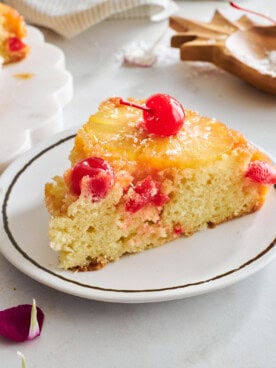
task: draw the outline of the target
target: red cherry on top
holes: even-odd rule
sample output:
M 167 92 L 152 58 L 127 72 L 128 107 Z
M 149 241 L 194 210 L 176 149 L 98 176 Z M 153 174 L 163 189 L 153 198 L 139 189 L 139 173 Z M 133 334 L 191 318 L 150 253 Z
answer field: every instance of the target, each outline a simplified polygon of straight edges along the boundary
M 145 127 L 149 133 L 152 133 L 162 137 L 172 136 L 176 135 L 182 127 L 184 123 L 185 117 L 185 112 L 181 104 L 173 97 L 167 94 L 160 94 L 162 93 L 153 95 L 147 99 L 145 105 L 140 105 L 124 99 L 120 99 L 120 103 L 126 105 L 138 108 L 143 110 L 143 115 Z
M 91 193 L 95 200 L 96 199 L 104 198 L 112 187 L 114 183 L 114 172 L 109 163 L 101 158 L 97 157 L 90 157 L 79 162 L 73 167 L 71 179 L 72 183 L 72 190 L 76 195 L 80 195 L 81 191 L 81 182 L 84 177 L 88 177 L 87 185 L 90 193 Z

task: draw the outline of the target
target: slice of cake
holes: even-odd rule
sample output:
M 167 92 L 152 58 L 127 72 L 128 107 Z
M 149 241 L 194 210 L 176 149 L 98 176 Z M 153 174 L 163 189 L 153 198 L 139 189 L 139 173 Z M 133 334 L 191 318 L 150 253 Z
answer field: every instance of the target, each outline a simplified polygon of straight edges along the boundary
M 216 120 L 201 116 L 196 112 L 184 109 L 172 96 L 157 94 L 145 101 L 125 100 L 118 98 L 111 98 L 101 104 L 98 111 L 78 130 L 73 148 L 69 157 L 72 165 L 63 175 L 54 177 L 52 182 L 45 185 L 45 197 L 46 205 L 51 216 L 49 228 L 50 245 L 54 250 L 59 251 L 60 266 L 65 269 L 90 270 L 99 268 L 111 261 L 118 260 L 123 254 L 140 252 L 146 249 L 158 246 L 181 236 L 190 236 L 195 232 L 252 212 L 258 210 L 264 202 L 270 186 L 275 182 L 275 174 L 268 157 L 253 146 L 238 132 L 228 128 Z
M 19 61 L 25 58 L 29 51 L 29 48 L 23 41 L 27 34 L 27 29 L 23 17 L 14 9 L 0 2 L 0 58 L 3 64 L 7 64 Z

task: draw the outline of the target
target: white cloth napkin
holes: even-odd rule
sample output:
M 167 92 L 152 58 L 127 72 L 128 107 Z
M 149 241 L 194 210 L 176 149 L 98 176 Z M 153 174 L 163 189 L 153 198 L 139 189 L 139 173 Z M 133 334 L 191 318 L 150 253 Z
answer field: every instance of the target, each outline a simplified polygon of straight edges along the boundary
M 5 3 L 17 9 L 25 18 L 28 23 L 44 26 L 51 29 L 65 37 L 73 37 L 90 27 L 108 18 L 134 18 L 149 17 L 151 20 L 156 21 L 164 19 L 176 11 L 177 7 L 173 0 L 43 0 L 6 0 Z

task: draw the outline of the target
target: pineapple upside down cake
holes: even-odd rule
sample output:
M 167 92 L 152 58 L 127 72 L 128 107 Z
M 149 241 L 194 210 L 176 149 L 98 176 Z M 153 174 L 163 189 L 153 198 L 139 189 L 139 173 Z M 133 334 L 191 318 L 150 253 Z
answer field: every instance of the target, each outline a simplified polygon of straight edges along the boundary
M 57 176 L 45 186 L 45 202 L 51 216 L 49 227 L 50 246 L 59 253 L 60 268 L 84 271 L 98 269 L 128 253 L 136 253 L 162 244 L 182 236 L 189 236 L 198 231 L 250 213 L 259 209 L 265 201 L 269 189 L 276 181 L 276 173 L 268 157 L 250 143 L 238 132 L 227 127 L 222 123 L 186 109 L 173 97 L 165 94 L 156 94 L 145 100 L 125 99 L 114 97 L 102 102 L 97 112 L 78 130 L 70 156 L 71 166 L 62 176 Z
M 29 52 L 30 48 L 23 41 L 27 34 L 27 30 L 25 22 L 22 16 L 14 9 L 7 5 L 0 3 L 0 53 L 1 63 L 8 64 L 19 61 L 25 58 Z

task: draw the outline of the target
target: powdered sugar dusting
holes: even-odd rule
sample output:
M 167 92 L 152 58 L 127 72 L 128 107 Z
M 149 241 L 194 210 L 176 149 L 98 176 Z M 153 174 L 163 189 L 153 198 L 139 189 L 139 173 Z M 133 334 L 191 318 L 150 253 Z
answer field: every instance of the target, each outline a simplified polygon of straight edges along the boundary
M 156 50 L 154 50 L 148 46 L 145 42 L 141 42 L 137 43 L 133 43 L 124 49 L 123 62 L 124 64 L 145 67 L 150 67 L 154 65 L 157 61 L 157 57 Z
M 266 57 L 265 57 L 261 59 L 256 59 L 250 58 L 244 54 L 242 60 L 251 67 L 257 70 L 262 74 L 265 75 L 269 75 L 273 77 L 276 77 L 276 50 L 273 50 L 266 53 Z
M 138 42 L 134 42 L 122 48 L 115 56 L 116 60 L 122 64 L 126 66 L 143 67 L 152 67 L 156 65 L 168 65 L 178 63 L 179 59 L 179 50 L 171 48 L 169 45 L 159 44 L 152 47 L 143 41 Z
M 170 34 L 167 26 L 159 35 L 155 40 L 149 42 L 144 40 L 136 41 L 124 46 L 120 52 L 116 55 L 116 59 L 120 61 L 124 65 L 128 66 L 143 67 L 151 67 L 158 63 L 159 64 L 165 65 L 177 63 L 179 60 L 179 50 L 170 47 Z

